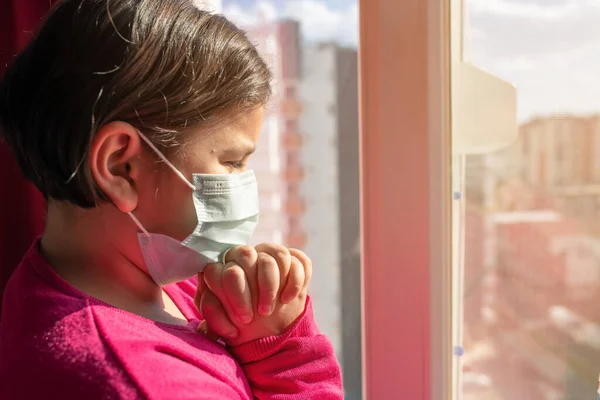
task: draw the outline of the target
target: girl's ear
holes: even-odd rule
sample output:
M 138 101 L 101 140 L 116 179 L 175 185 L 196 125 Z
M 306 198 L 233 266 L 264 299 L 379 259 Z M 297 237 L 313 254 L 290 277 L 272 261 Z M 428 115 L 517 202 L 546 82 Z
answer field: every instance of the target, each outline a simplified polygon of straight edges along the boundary
M 139 197 L 136 188 L 136 180 L 140 178 L 142 170 L 142 156 L 143 149 L 139 135 L 134 127 L 124 122 L 112 122 L 103 126 L 95 135 L 90 152 L 90 167 L 93 178 L 100 189 L 115 205 L 121 212 L 131 212 L 138 206 Z

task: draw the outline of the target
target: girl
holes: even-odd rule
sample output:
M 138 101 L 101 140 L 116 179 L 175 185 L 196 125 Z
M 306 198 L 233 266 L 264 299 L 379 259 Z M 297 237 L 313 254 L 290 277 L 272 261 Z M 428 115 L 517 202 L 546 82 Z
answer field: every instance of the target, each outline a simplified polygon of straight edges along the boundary
M 244 33 L 224 18 L 198 9 L 191 0 L 64 0 L 56 6 L 36 37 L 8 68 L 0 84 L 0 129 L 25 175 L 48 199 L 47 224 L 43 237 L 34 243 L 6 287 L 0 327 L 0 399 L 263 399 L 342 399 L 340 371 L 329 341 L 317 331 L 306 292 L 311 272 L 310 260 L 301 252 L 272 244 L 246 246 L 258 218 L 256 180 L 246 164 L 257 143 L 264 107 L 270 96 L 270 71 Z M 226 345 L 209 340 L 220 335 Z

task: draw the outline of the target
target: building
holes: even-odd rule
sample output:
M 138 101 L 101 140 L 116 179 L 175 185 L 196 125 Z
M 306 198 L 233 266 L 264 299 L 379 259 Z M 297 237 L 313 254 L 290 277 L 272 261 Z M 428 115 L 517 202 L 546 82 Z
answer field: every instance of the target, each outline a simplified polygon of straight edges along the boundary
M 533 119 L 521 126 L 520 131 L 522 153 L 525 160 L 524 178 L 533 185 L 538 187 L 559 188 L 569 186 L 587 185 L 600 182 L 600 160 L 595 160 L 596 153 L 600 151 L 600 117 L 551 116 L 551 117 Z
M 596 218 L 600 208 L 600 115 L 580 117 L 566 115 L 541 118 L 537 118 L 523 125 L 520 131 L 520 145 L 524 162 L 523 179 L 534 187 L 546 192 L 556 200 L 556 206 L 569 215 L 586 222 L 585 230 L 594 235 L 600 235 L 600 222 Z
M 471 307 L 464 320 L 472 329 L 481 315 L 476 310 L 489 308 L 484 303 L 481 291 L 488 290 L 482 285 L 477 284 L 479 278 L 499 266 L 499 228 L 497 222 L 492 221 L 496 212 L 519 212 L 546 209 L 555 209 L 582 222 L 582 230 L 591 234 L 600 235 L 600 225 L 596 217 L 600 204 L 600 117 L 555 116 L 535 119 L 521 125 L 519 139 L 505 148 L 490 154 L 466 156 L 466 196 L 468 217 L 465 242 L 466 250 L 465 274 L 466 280 L 465 307 Z M 483 259 L 470 262 L 482 251 Z M 480 222 L 483 217 L 483 230 Z
M 263 127 L 256 152 L 249 163 L 249 167 L 255 171 L 259 185 L 260 207 L 260 220 L 253 241 L 254 243 L 271 242 L 281 243 L 287 246 L 301 249 L 305 247 L 306 236 L 302 222 L 305 205 L 301 191 L 301 185 L 304 175 L 304 170 L 301 160 L 302 141 L 299 123 L 302 112 L 302 107 L 298 97 L 298 90 L 300 79 L 301 40 L 299 23 L 291 20 L 272 20 L 266 18 L 256 25 L 244 27 L 273 71 L 273 98 L 266 111 Z
M 359 399 L 362 393 L 361 344 L 360 223 L 359 153 L 358 96 L 357 53 L 355 49 L 347 49 L 333 43 L 307 44 L 303 50 L 303 67 L 300 94 L 303 104 L 303 110 L 300 128 L 303 135 L 302 160 L 306 173 L 303 183 L 303 197 L 307 203 L 304 220 L 307 236 L 306 251 L 315 263 L 311 291 L 318 325 L 332 340 L 343 370 L 347 399 Z
M 497 316 L 496 326 L 492 328 L 497 340 L 497 355 L 510 354 L 515 355 L 510 366 L 506 364 L 504 370 L 519 371 L 519 379 L 506 384 L 519 389 L 521 394 L 540 393 L 527 398 L 540 398 L 545 392 L 562 393 L 562 398 L 583 398 L 587 392 L 592 393 L 598 376 L 597 358 L 600 354 L 600 344 L 598 337 L 600 326 L 593 322 L 598 320 L 599 314 L 594 305 L 600 286 L 600 242 L 582 231 L 580 222 L 550 210 L 503 213 L 495 215 L 499 233 L 497 282 L 494 306 Z M 500 369 L 496 376 L 502 379 Z
M 318 324 L 321 330 L 331 338 L 342 366 L 347 399 L 361 399 L 362 393 L 360 246 L 360 206 L 358 136 L 358 78 L 356 49 L 346 49 L 332 43 L 322 44 L 303 44 L 298 22 L 291 20 L 276 20 L 266 14 L 251 26 L 238 22 L 247 32 L 273 71 L 273 99 L 267 110 L 257 150 L 249 165 L 255 172 L 259 183 L 260 208 L 260 220 L 253 242 L 276 242 L 304 250 L 314 262 L 313 275 L 310 291 Z
M 592 322 L 599 320 L 600 314 L 593 305 L 600 296 L 600 243 L 597 238 L 600 231 L 597 218 L 600 202 L 600 117 L 555 116 L 534 119 L 521 126 L 518 141 L 492 154 L 467 156 L 466 175 L 467 224 L 465 243 L 465 327 L 467 352 L 476 347 L 486 347 L 489 353 L 486 358 L 467 364 L 468 368 L 491 378 L 494 388 L 505 398 L 582 398 L 584 393 L 593 392 L 598 372 L 596 360 L 600 351 L 600 344 L 594 340 L 600 328 Z

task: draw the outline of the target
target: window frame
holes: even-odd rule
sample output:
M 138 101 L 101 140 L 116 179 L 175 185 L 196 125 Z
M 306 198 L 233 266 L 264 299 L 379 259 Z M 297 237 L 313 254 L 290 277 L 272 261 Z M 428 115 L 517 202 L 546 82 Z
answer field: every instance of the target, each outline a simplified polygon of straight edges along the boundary
M 451 154 L 450 131 L 451 122 L 450 85 L 450 0 L 359 0 L 359 81 L 362 265 L 361 269 L 363 320 L 362 344 L 363 364 L 363 399 L 401 398 L 406 399 L 450 399 L 452 395 L 451 290 L 451 197 L 450 160 Z

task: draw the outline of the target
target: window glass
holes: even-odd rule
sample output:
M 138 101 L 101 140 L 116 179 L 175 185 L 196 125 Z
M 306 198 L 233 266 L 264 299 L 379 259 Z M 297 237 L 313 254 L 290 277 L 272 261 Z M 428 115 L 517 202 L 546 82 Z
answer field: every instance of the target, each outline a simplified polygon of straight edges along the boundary
M 468 12 L 462 22 L 466 28 L 464 60 L 516 85 L 518 137 L 508 145 L 494 151 L 464 152 L 455 156 L 454 189 L 462 192 L 453 199 L 461 204 L 453 216 L 460 219 L 461 234 L 453 237 L 462 258 L 453 273 L 463 275 L 458 281 L 463 296 L 452 312 L 462 314 L 462 333 L 455 344 L 462 366 L 460 399 L 596 399 L 600 366 L 600 136 L 600 28 L 600 2 L 588 0 L 464 0 Z
M 275 241 L 304 250 L 313 261 L 313 277 L 310 291 L 319 328 L 332 339 L 343 370 L 347 399 L 360 399 L 362 391 L 361 362 L 360 249 L 358 143 L 358 92 L 357 69 L 358 7 L 356 0 L 298 0 L 292 1 L 222 0 L 222 12 L 247 31 L 272 67 L 274 94 L 267 111 L 258 149 L 248 166 L 257 173 L 261 203 L 261 214 L 255 241 Z

